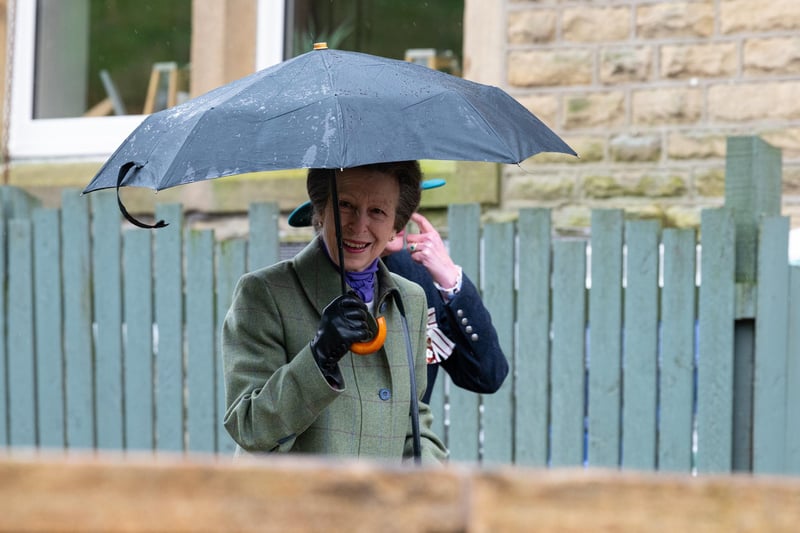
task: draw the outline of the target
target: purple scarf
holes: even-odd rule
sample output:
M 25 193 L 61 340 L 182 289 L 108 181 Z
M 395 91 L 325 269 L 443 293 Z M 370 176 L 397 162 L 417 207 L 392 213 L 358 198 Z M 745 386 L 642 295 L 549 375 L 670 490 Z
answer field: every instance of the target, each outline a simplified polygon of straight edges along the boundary
M 373 300 L 374 296 L 375 274 L 378 269 L 378 257 L 364 270 L 359 272 L 345 272 L 345 277 L 348 284 L 358 295 L 364 302 L 369 302 Z
M 365 303 L 372 301 L 374 297 L 375 275 L 378 269 L 378 264 L 379 258 L 376 258 L 367 268 L 359 272 L 345 272 L 345 278 L 347 283 Z M 320 239 L 327 256 L 331 262 L 338 270 L 338 266 L 334 263 L 329 252 L 321 239 Z

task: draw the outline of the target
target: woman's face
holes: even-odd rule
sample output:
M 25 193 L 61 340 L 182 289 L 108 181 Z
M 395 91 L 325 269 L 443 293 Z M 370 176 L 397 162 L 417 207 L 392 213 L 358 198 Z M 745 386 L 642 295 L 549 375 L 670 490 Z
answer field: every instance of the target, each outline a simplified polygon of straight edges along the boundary
M 394 225 L 395 215 L 400 193 L 399 183 L 393 176 L 372 170 L 360 168 L 352 168 L 337 172 L 336 178 L 343 239 L 344 265 L 346 271 L 362 271 L 381 255 L 387 244 L 395 235 Z M 333 211 L 330 199 L 322 216 L 322 236 L 333 261 L 339 263 Z

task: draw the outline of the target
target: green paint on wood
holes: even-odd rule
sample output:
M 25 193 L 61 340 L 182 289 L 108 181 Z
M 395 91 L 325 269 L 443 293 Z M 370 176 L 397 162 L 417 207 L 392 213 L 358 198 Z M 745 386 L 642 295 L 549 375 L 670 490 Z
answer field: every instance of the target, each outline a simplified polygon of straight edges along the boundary
M 658 286 L 659 264 L 659 222 L 646 220 L 628 222 L 624 231 L 627 249 L 626 266 L 626 287 L 624 295 L 624 350 L 622 428 L 622 468 L 649 471 L 656 467 L 658 327 L 659 315 L 658 311 L 659 293 Z
M 659 380 L 659 406 L 658 469 L 689 473 L 692 467 L 693 394 L 695 311 L 695 230 L 682 230 L 666 229 L 663 235 L 664 257 L 664 279 L 661 300 L 662 327 L 661 334 L 661 364 Z
M 157 205 L 156 217 L 167 221 L 170 225 L 155 231 L 155 312 L 157 329 L 156 376 L 156 386 L 155 393 L 157 430 L 156 435 L 157 449 L 168 451 L 182 451 L 184 447 L 184 385 L 183 284 L 182 213 L 181 206 L 176 204 Z
M 515 242 L 514 227 L 512 223 L 488 224 L 484 231 L 484 250 L 485 273 L 483 280 L 483 300 L 492 317 L 501 347 L 506 354 L 513 354 L 514 318 L 514 255 Z M 514 443 L 513 426 L 513 377 L 504 382 L 500 389 L 493 394 L 484 396 L 483 428 L 484 432 L 483 457 L 484 463 L 497 463 L 508 464 L 513 462 L 513 447 Z M 513 358 L 510 358 L 509 376 L 514 376 Z
M 507 380 L 515 379 L 515 461 L 520 464 L 541 467 L 547 466 L 548 447 L 550 312 L 551 213 L 550 209 L 521 209 L 517 227 L 519 241 L 517 314 L 518 338 L 514 360 L 515 375 L 510 375 Z
M 450 423 L 447 443 L 452 460 L 473 462 L 479 460 L 479 443 L 478 439 L 479 423 L 479 396 L 471 392 L 453 386 L 449 388 L 450 415 Z M 480 281 L 480 208 L 477 203 L 451 206 L 448 216 L 448 224 L 450 231 L 450 253 L 455 263 L 462 266 L 463 270 L 477 286 L 481 288 Z
M 42 447 L 58 449 L 63 448 L 66 442 L 64 428 L 65 419 L 64 400 L 63 318 L 62 313 L 62 291 L 60 261 L 61 253 L 59 212 L 55 209 L 36 209 L 33 214 L 34 266 L 35 341 L 37 382 L 37 412 L 39 443 Z
M 753 419 L 753 472 L 761 474 L 779 474 L 785 472 L 786 460 L 785 452 L 786 432 L 787 364 L 789 269 L 787 258 L 789 222 L 788 217 L 766 217 L 761 226 L 758 262 L 758 303 L 755 341 Z
M 586 269 L 586 242 L 578 240 L 564 241 L 553 242 L 553 329 L 551 371 L 551 422 L 552 434 L 550 446 L 551 454 L 551 466 L 556 467 L 574 467 L 582 465 L 584 454 L 583 438 L 584 434 L 585 362 L 586 293 L 585 285 Z
M 589 351 L 590 355 L 588 381 L 589 390 L 588 415 L 588 461 L 591 466 L 613 468 L 618 467 L 620 454 L 620 423 L 622 393 L 621 389 L 622 325 L 622 268 L 623 210 L 593 210 L 591 232 L 591 287 L 589 293 Z
M 706 210 L 702 213 L 701 233 L 702 237 L 701 270 L 701 284 L 699 292 L 699 327 L 697 375 L 697 470 L 701 473 L 721 473 L 730 472 L 733 466 L 734 334 L 735 288 L 735 226 L 730 208 Z
M 124 374 L 125 447 L 129 450 L 153 450 L 155 441 L 153 323 L 154 319 L 153 304 L 153 232 L 136 228 L 125 230 L 123 238 L 124 294 L 124 314 L 125 330 L 123 376 Z

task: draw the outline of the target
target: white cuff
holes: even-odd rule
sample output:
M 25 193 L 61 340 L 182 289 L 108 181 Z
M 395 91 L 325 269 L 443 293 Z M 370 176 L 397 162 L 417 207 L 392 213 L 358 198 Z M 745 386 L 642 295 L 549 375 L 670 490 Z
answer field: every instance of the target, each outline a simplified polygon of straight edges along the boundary
M 462 268 L 456 264 L 457 272 L 457 278 L 455 283 L 452 287 L 448 288 L 444 288 L 434 281 L 434 285 L 439 291 L 442 296 L 448 301 L 453 299 L 457 293 L 461 290 L 462 286 Z

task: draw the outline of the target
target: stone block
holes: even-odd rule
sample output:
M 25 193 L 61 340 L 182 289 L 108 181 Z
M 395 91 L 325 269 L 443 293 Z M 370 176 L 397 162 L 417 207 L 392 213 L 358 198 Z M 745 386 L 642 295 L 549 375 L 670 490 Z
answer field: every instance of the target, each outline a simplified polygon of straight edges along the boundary
M 562 16 L 562 37 L 565 41 L 576 42 L 603 42 L 627 40 L 630 36 L 631 28 L 630 22 L 631 16 L 631 8 L 626 6 L 601 7 L 585 6 L 566 8 Z
M 520 87 L 533 87 L 586 85 L 591 83 L 594 66 L 593 54 L 591 50 L 581 49 L 566 49 L 560 48 L 551 50 L 521 50 L 511 51 L 507 58 L 508 80 L 510 85 Z
M 681 87 L 675 88 L 642 89 L 633 92 L 632 101 L 632 123 L 638 125 L 683 124 L 695 123 L 702 117 L 703 103 L 703 92 L 699 89 Z
M 549 9 L 530 9 L 519 11 L 510 11 L 508 14 L 508 42 L 512 44 L 532 44 L 545 43 L 553 41 L 556 34 L 557 14 L 555 10 Z
M 608 46 L 601 49 L 599 72 L 600 82 L 604 84 L 619 84 L 637 82 L 644 82 L 650 80 L 652 75 L 653 48 L 649 46 Z
M 559 153 L 542 153 L 538 154 L 529 160 L 535 163 L 556 163 L 579 164 L 586 164 L 601 161 L 605 159 L 605 153 L 606 139 L 602 136 L 561 136 L 565 141 L 579 155 L 576 157 Z
M 685 160 L 688 159 L 699 159 L 724 158 L 726 151 L 726 137 L 724 134 L 683 131 L 670 133 L 667 138 L 667 156 L 671 159 Z
M 800 197 L 800 164 L 794 163 L 796 164 L 785 164 L 783 168 L 782 177 L 782 192 L 785 200 L 791 196 Z
M 800 37 L 792 37 L 760 38 L 753 38 L 745 40 L 743 50 L 743 72 L 748 76 L 783 75 L 800 75 Z
M 719 4 L 719 26 L 722 34 L 731 34 L 747 32 L 796 31 L 800 24 L 800 3 L 795 0 L 721 0 Z
M 626 188 L 618 179 L 611 175 L 590 175 L 584 177 L 581 183 L 581 187 L 584 197 L 592 199 L 606 199 L 621 196 L 626 193 Z
M 514 201 L 529 201 L 541 203 L 561 202 L 572 199 L 575 188 L 574 178 L 539 176 L 516 176 L 507 179 L 504 194 L 504 199 L 510 199 Z
M 668 206 L 665 212 L 665 226 L 670 227 L 683 229 L 694 228 L 699 228 L 700 224 L 701 207 L 673 206 Z
M 769 144 L 781 149 L 783 158 L 788 160 L 800 158 L 800 128 L 794 127 L 784 128 L 766 129 L 759 132 L 758 135 Z
M 636 33 L 638 38 L 653 39 L 699 37 L 703 38 L 711 36 L 714 30 L 714 2 L 710 0 L 700 0 L 702 1 L 666 2 L 639 5 L 636 10 Z
M 738 48 L 736 43 L 730 42 L 719 43 L 664 45 L 660 48 L 660 74 L 662 78 L 669 79 L 732 77 L 736 75 L 738 67 Z
M 565 96 L 565 127 L 570 128 L 614 127 L 624 124 L 625 118 L 625 97 L 622 91 L 605 91 Z
M 724 197 L 725 191 L 725 172 L 723 168 L 711 169 L 701 171 L 695 176 L 694 183 L 694 189 L 699 196 L 708 197 Z
M 551 128 L 558 128 L 560 124 L 558 120 L 559 102 L 559 98 L 555 94 L 549 93 L 547 94 L 532 94 L 515 97 L 519 102 L 536 116 L 543 122 Z
M 611 160 L 619 162 L 650 162 L 659 160 L 662 152 L 662 140 L 660 134 L 644 135 L 630 135 L 624 134 L 613 137 L 609 144 L 609 152 Z
M 800 119 L 800 98 L 796 98 L 800 91 L 800 80 L 781 81 L 739 84 L 722 83 L 711 86 L 708 90 L 708 116 L 710 120 L 735 122 L 758 122 L 771 119 L 793 120 Z M 775 104 L 780 101 L 780 105 Z

